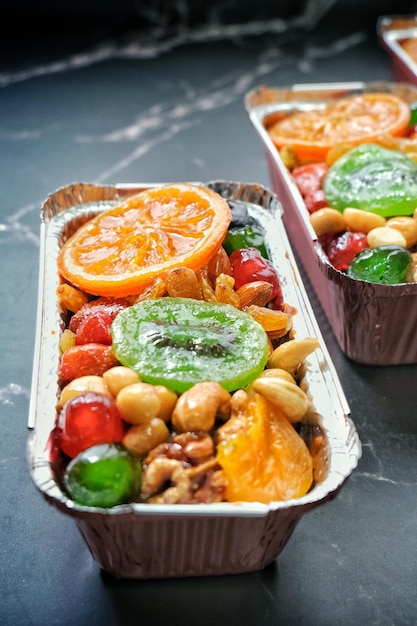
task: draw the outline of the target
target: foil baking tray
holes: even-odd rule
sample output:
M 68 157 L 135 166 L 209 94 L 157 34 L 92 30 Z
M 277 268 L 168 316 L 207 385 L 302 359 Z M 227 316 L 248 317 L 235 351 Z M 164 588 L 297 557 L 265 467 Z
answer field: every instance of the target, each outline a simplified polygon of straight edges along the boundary
M 100 186 L 78 183 L 60 189 L 48 197 L 42 208 L 38 314 L 29 418 L 28 461 L 33 481 L 44 498 L 55 508 L 74 519 L 93 557 L 102 569 L 118 578 L 160 578 L 228 574 L 260 570 L 278 557 L 304 513 L 333 498 L 356 467 L 361 455 L 361 445 L 350 415 L 349 407 L 316 321 L 294 259 L 282 221 L 282 208 L 275 195 L 258 185 L 215 181 L 204 184 L 227 199 L 244 203 L 252 220 L 264 228 L 273 263 L 278 268 L 286 301 L 299 309 L 294 322 L 298 337 L 317 336 L 321 346 L 304 364 L 303 383 L 312 395 L 314 405 L 303 428 L 306 441 L 320 430 L 327 443 L 315 459 L 316 468 L 314 488 L 302 498 L 285 502 L 273 502 L 268 505 L 257 503 L 234 503 L 174 505 L 133 503 L 106 509 L 83 507 L 70 500 L 61 487 L 59 464 L 52 463 L 49 453 L 48 441 L 56 419 L 58 348 L 59 337 L 64 327 L 55 292 L 59 281 L 56 264 L 57 254 L 62 242 L 90 217 L 151 185 L 128 185 Z
M 382 47 L 388 52 L 391 62 L 393 80 L 408 82 L 417 85 L 417 15 L 386 15 L 378 18 L 377 23 L 377 34 Z
M 246 94 L 245 108 L 264 148 L 272 187 L 283 207 L 283 221 L 291 242 L 324 310 L 340 347 L 345 354 L 354 361 L 370 365 L 387 365 L 417 363 L 417 324 L 415 312 L 417 305 L 417 284 L 383 285 L 355 280 L 331 266 L 318 241 L 310 222 L 309 214 L 299 190 L 268 133 L 268 126 L 279 118 L 294 111 L 322 107 L 343 97 L 368 92 L 388 92 L 396 94 L 410 104 L 417 101 L 417 89 L 411 84 L 378 82 L 371 83 L 349 82 L 350 83 L 304 84 L 281 88 L 261 87 Z

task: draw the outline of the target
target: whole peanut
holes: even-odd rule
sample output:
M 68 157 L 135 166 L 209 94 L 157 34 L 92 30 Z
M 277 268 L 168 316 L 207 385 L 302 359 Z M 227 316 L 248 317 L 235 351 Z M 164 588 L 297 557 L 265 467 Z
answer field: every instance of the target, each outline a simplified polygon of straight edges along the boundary
M 116 403 L 122 418 L 129 423 L 134 424 L 145 424 L 155 417 L 159 417 L 159 412 L 161 408 L 161 401 L 153 385 L 142 382 L 138 382 L 127 386 L 122 389 L 117 396 Z
M 385 218 L 374 213 L 354 208 L 346 208 L 343 212 L 343 216 L 348 229 L 353 232 L 360 232 L 367 234 L 374 228 L 385 226 L 386 222 Z
M 346 224 L 343 215 L 335 209 L 328 207 L 319 209 L 310 215 L 310 222 L 317 236 L 320 236 L 329 233 L 337 233 L 346 230 Z

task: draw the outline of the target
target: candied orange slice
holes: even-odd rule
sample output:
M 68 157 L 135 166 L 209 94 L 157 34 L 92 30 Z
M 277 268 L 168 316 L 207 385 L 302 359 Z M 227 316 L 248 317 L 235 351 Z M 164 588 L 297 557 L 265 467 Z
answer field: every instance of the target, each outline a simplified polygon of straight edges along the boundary
M 290 146 L 301 163 L 325 161 L 329 149 L 338 144 L 350 144 L 354 146 L 363 143 L 375 142 L 378 136 L 382 134 L 389 134 L 393 136 L 403 136 L 410 120 L 410 110 L 408 104 L 403 100 L 394 94 L 382 93 L 369 93 L 343 98 L 332 103 L 323 108 L 306 111 L 299 111 L 285 117 L 267 129 L 277 149 L 281 149 L 285 146 Z
M 271 403 L 259 394 L 251 392 L 244 413 L 238 413 L 218 429 L 219 443 L 217 449 L 217 459 L 222 467 L 227 481 L 226 494 L 227 501 L 240 501 L 269 503 L 273 501 L 285 501 L 305 495 L 312 485 L 313 477 L 313 466 L 312 457 L 304 441 L 286 417 Z
M 164 277 L 168 271 L 178 266 L 186 266 L 196 270 L 202 267 L 218 250 L 226 234 L 231 218 L 231 212 L 228 204 L 219 194 L 205 187 L 183 183 L 145 190 L 130 198 L 125 202 L 98 215 L 81 227 L 62 247 L 57 260 L 59 273 L 70 283 L 89 294 L 120 297 L 139 294 L 156 280 Z

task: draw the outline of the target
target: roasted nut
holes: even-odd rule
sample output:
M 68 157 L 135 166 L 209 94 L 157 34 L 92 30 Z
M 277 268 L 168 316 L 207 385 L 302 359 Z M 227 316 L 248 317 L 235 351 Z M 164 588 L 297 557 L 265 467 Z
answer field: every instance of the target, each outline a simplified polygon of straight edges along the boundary
M 148 464 L 143 473 L 142 482 L 142 492 L 147 495 L 155 493 L 167 482 L 172 480 L 173 475 L 176 471 L 181 473 L 185 471 L 184 467 L 180 461 L 173 459 L 169 459 L 165 457 L 157 457 Z
M 116 366 L 103 373 L 103 377 L 107 384 L 110 390 L 114 397 L 117 397 L 118 393 L 125 387 L 135 383 L 140 382 L 140 378 L 136 372 L 130 368 L 123 366 Z
M 329 233 L 337 233 L 346 230 L 346 224 L 342 213 L 330 207 L 325 207 L 313 212 L 310 216 L 310 222 L 317 236 L 320 236 Z
M 253 388 L 256 392 L 261 394 L 275 406 L 280 409 L 290 422 L 294 423 L 303 419 L 311 405 L 311 401 L 307 394 L 296 385 L 282 378 L 264 377 L 260 377 L 253 382 Z
M 144 455 L 160 444 L 168 440 L 170 434 L 167 426 L 163 420 L 159 418 L 152 418 L 148 423 L 133 425 L 127 432 L 122 441 L 126 448 L 135 454 Z
M 277 368 L 269 368 L 271 369 L 266 369 L 260 374 L 259 378 L 277 378 L 285 380 L 293 384 L 297 385 L 297 381 L 296 381 L 291 373 L 286 370 Z
M 123 419 L 129 423 L 134 424 L 147 424 L 152 418 L 159 417 L 159 412 L 161 408 L 161 401 L 152 384 L 142 382 L 138 382 L 127 386 L 120 390 L 116 399 L 116 404 Z
M 231 396 L 218 382 L 212 381 L 198 383 L 186 391 L 179 397 L 171 417 L 172 424 L 175 429 L 182 432 L 202 430 L 208 432 L 213 428 L 217 415 L 223 419 L 229 415 L 230 411 L 230 404 Z
M 409 248 L 413 246 L 417 243 L 417 221 L 411 217 L 407 216 L 396 216 L 398 217 L 393 217 L 387 220 L 386 225 L 399 231 L 404 237 L 406 241 L 406 247 Z
M 264 281 L 255 281 L 246 283 L 237 289 L 236 292 L 239 296 L 240 302 L 242 308 L 252 305 L 255 305 L 261 307 L 265 307 L 270 300 L 273 289 L 273 285 L 271 283 Z
M 58 286 L 56 291 L 59 305 L 64 308 L 73 313 L 77 312 L 83 305 L 87 303 L 88 299 L 86 295 L 74 287 L 65 283 L 63 283 Z
M 406 248 L 406 240 L 403 234 L 398 230 L 394 228 L 387 226 L 373 228 L 367 235 L 367 241 L 370 248 L 375 248 L 382 245 L 397 245 Z
M 108 387 L 103 377 L 92 375 L 87 375 L 71 380 L 62 390 L 58 402 L 57 409 L 62 408 L 67 401 L 74 397 L 87 392 L 94 392 L 102 394 L 112 398 L 112 394 Z
M 270 356 L 267 363 L 267 368 L 277 368 L 286 370 L 291 373 L 295 372 L 300 364 L 306 359 L 308 355 L 318 348 L 320 344 L 316 337 L 307 337 L 303 339 L 294 339 L 284 343 L 277 347 Z
M 361 232 L 366 234 L 374 228 L 385 226 L 386 222 L 385 218 L 374 213 L 350 207 L 343 210 L 343 216 L 348 230 L 355 232 Z
M 190 462 L 194 465 L 203 463 L 214 456 L 214 443 L 213 439 L 209 433 L 201 431 L 195 432 L 191 432 L 187 431 L 179 434 L 174 437 L 171 442 L 181 446 L 188 462 Z
M 199 300 L 203 298 L 202 290 L 194 270 L 185 266 L 183 267 L 178 267 L 169 271 L 166 276 L 166 284 L 168 295 L 172 297 L 180 297 L 191 298 Z

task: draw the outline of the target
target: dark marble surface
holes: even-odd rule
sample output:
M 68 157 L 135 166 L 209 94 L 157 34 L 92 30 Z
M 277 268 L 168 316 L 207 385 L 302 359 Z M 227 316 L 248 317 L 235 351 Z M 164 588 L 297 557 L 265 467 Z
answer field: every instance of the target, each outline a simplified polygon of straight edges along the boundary
M 201 24 L 192 29 L 175 28 L 156 34 L 101 22 L 88 29 L 65 22 L 66 28 L 36 29 L 27 37 L 12 19 L 8 29 L 3 21 L 0 64 L 0 255 L 1 262 L 0 389 L 0 623 L 8 626 L 150 624 L 167 622 L 171 624 L 308 625 L 417 625 L 417 461 L 416 366 L 378 367 L 356 365 L 342 355 L 313 293 L 312 302 L 349 402 L 363 446 L 361 463 L 337 498 L 304 517 L 278 560 L 264 571 L 237 576 L 157 581 L 117 581 L 99 572 L 72 520 L 47 505 L 32 484 L 26 461 L 27 424 L 37 300 L 40 206 L 49 192 L 74 181 L 120 183 L 224 179 L 270 185 L 263 151 L 245 112 L 242 99 L 247 91 L 262 84 L 277 86 L 298 83 L 391 79 L 390 61 L 377 42 L 374 20 L 327 3 L 325 13 L 312 22 L 274 19 L 220 25 Z M 386 12 L 398 12 L 400 5 L 387 2 L 380 6 Z

